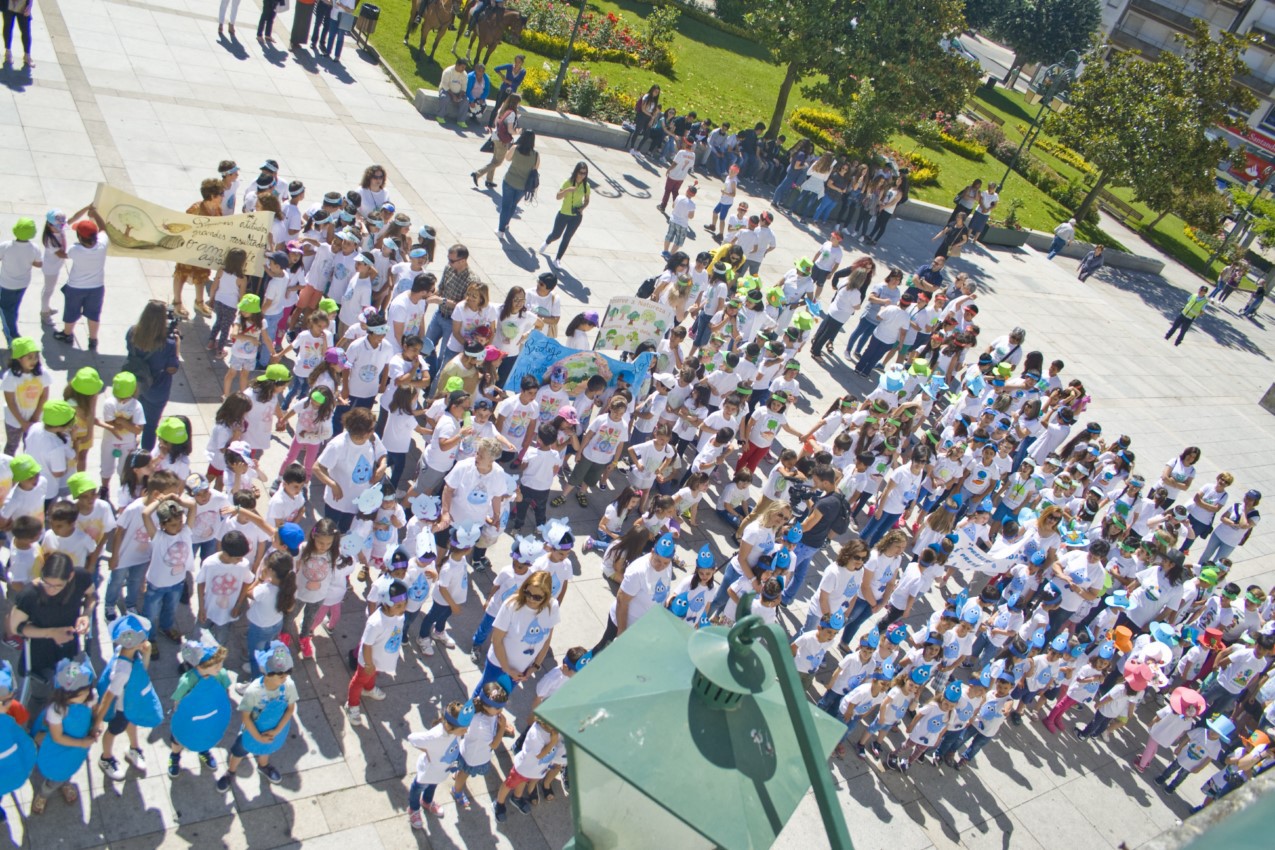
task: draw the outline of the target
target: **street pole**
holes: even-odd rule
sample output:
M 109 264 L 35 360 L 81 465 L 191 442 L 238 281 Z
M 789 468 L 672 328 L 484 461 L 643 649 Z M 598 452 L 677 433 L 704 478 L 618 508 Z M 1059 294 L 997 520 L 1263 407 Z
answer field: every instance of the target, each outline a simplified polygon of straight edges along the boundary
M 1005 184 L 1023 152 L 1029 149 L 1043 129 L 1043 117 L 1055 97 L 1066 91 L 1074 77 L 1081 57 L 1074 51 L 1068 51 L 1062 61 L 1047 67 L 1042 78 L 1042 83 L 1037 90 L 1042 98 L 1041 107 L 1019 146 L 1008 165 L 1005 174 L 998 186 L 998 190 L 1003 194 Z
M 567 45 L 549 100 L 551 109 L 556 107 L 571 58 L 574 44 L 588 0 L 581 0 L 580 8 L 572 28 Z
M 1217 250 L 1212 253 L 1206 263 L 1206 267 L 1210 267 L 1220 256 L 1224 254 L 1232 238 L 1251 217 L 1253 206 L 1262 193 L 1270 187 L 1271 178 L 1275 176 L 1275 169 L 1268 169 L 1263 180 L 1255 185 L 1253 194 L 1240 216 L 1238 216 L 1231 230 L 1227 232 Z
M 1029 147 L 1041 125 L 1043 115 L 1048 108 L 1050 98 L 1046 97 L 1042 103 L 1041 107 L 1019 146 L 1009 163 L 1005 173 L 998 185 L 998 191 L 1003 193 L 1005 184 L 1024 150 Z

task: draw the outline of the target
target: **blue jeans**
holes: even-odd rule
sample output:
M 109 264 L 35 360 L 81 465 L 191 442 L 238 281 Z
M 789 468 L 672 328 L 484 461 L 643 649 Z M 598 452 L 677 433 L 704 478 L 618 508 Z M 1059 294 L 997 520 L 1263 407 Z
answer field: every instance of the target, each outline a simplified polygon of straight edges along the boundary
M 484 613 L 484 614 L 472 638 L 472 644 L 475 651 L 480 647 L 484 645 L 490 637 L 495 619 L 493 615 Z
M 820 200 L 813 217 L 815 221 L 821 221 L 827 219 L 837 207 L 840 199 L 826 195 Z
M 258 627 L 249 620 L 245 640 L 245 645 L 251 670 L 251 675 L 254 680 L 262 674 L 256 660 L 255 653 L 263 650 L 274 640 L 279 636 L 283 624 L 283 620 L 271 627 Z
M 25 287 L 17 289 L 0 288 L 0 319 L 3 323 L 3 329 L 6 339 L 10 341 L 19 336 L 18 327 L 18 316 L 21 303 L 26 291 Z
M 962 755 L 966 761 L 970 761 L 993 739 L 989 736 L 985 736 L 972 726 L 966 728 L 962 741 L 968 741 L 968 745 Z
M 790 166 L 789 166 L 772 196 L 772 205 L 777 206 L 783 206 L 788 196 L 794 189 L 792 184 L 796 171 Z
M 885 342 L 874 336 L 869 336 L 866 347 L 855 366 L 855 371 L 862 376 L 868 376 L 884 356 L 893 347 L 891 343 Z
M 944 757 L 958 749 L 964 738 L 967 727 L 963 729 L 948 731 L 941 738 L 936 748 L 936 754 L 940 757 Z
M 870 548 L 890 529 L 902 514 L 898 513 L 885 513 L 878 509 L 873 516 L 860 532 L 861 541 Z
M 283 315 L 282 311 L 272 316 L 264 316 L 264 329 L 266 334 L 270 339 L 273 345 L 275 340 L 278 328 Z M 270 363 L 270 355 L 265 346 L 259 346 L 258 353 L 258 368 L 264 369 Z
M 1050 246 L 1047 256 L 1047 260 L 1051 260 L 1067 245 L 1066 241 L 1059 237 L 1055 236 Z
M 421 638 L 430 637 L 434 634 L 443 634 L 446 623 L 452 612 L 451 606 L 441 603 L 432 603 L 432 606 L 422 619 L 418 634 Z
M 873 614 L 872 606 L 865 600 L 857 598 L 846 616 L 846 624 L 842 632 L 841 639 L 841 644 L 849 644 L 859 629 Z
M 282 405 L 285 409 L 289 407 L 294 399 L 303 394 L 308 394 L 309 386 L 307 377 L 297 375 L 293 375 L 288 388 L 282 401 Z
M 782 598 L 783 605 L 791 605 L 797 594 L 804 585 L 806 575 L 814 555 L 820 550 L 808 546 L 804 543 L 796 543 L 794 550 L 794 562 L 792 570 L 790 583 L 785 586 Z
M 429 805 L 433 803 L 437 785 L 422 785 L 414 777 L 409 787 L 409 810 L 412 812 L 419 812 L 423 801 L 425 805 Z
M 427 357 L 431 374 L 436 376 L 438 372 L 438 358 L 440 346 L 444 344 L 446 339 L 450 337 L 452 330 L 452 324 L 450 316 L 445 316 L 436 308 L 423 337 L 430 343 L 431 350 Z
M 1232 545 L 1221 542 L 1215 531 L 1209 537 L 1204 550 L 1199 559 L 1199 564 L 1205 564 L 1212 563 L 1223 558 L 1229 558 L 1236 547 Z
M 799 216 L 809 215 L 818 206 L 818 198 L 814 192 L 803 189 L 799 191 L 798 195 L 793 204 L 792 208 L 792 212 Z
M 330 17 L 331 9 L 331 3 L 320 0 L 316 0 L 314 5 L 313 18 L 315 22 L 311 32 L 310 43 L 311 47 L 315 49 L 322 43 L 323 35 L 332 24 Z
M 848 355 L 862 352 L 878 323 L 868 318 L 861 318 L 848 338 L 845 350 Z
M 330 19 L 326 20 L 319 50 L 326 55 L 331 55 L 333 59 L 339 60 L 343 45 L 345 33 L 339 27 L 337 21 Z
M 342 533 L 348 532 L 354 517 L 353 513 L 339 510 L 330 506 L 325 503 L 323 510 L 324 517 L 332 520 L 338 525 L 338 530 Z
M 141 609 L 142 584 L 149 564 L 143 563 L 130 566 L 120 566 L 110 572 L 105 597 L 105 606 L 108 611 L 116 610 L 121 594 L 125 595 L 125 605 L 128 610 L 137 611 Z
M 523 194 L 524 190 L 513 187 L 506 181 L 501 184 L 501 198 L 499 224 L 498 229 L 502 232 L 506 231 L 513 216 L 517 209 L 517 205 Z
M 142 615 L 151 622 L 150 640 L 155 640 L 159 630 L 168 631 L 174 627 L 176 611 L 184 588 L 184 580 L 168 587 L 158 588 L 148 586 L 144 595 Z

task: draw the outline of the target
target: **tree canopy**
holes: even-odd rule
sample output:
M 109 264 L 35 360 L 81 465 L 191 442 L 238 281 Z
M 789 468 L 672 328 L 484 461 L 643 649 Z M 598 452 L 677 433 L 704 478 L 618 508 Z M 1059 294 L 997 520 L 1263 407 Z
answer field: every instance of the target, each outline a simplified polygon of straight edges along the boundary
M 1004 41 L 1015 53 L 1014 68 L 1027 63 L 1053 63 L 1062 59 L 1070 49 L 1082 54 L 1088 48 L 1091 38 L 1101 23 L 1100 0 L 1001 0 L 994 2 L 983 0 L 982 5 L 992 7 L 982 11 L 993 14 L 992 20 L 984 24 L 994 36 Z M 1001 6 L 999 13 L 995 13 L 995 6 Z

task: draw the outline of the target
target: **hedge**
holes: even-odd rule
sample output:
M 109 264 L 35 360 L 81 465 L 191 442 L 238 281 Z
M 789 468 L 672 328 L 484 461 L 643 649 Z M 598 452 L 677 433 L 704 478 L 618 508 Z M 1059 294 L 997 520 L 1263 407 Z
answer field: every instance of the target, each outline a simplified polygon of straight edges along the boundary
M 578 40 L 572 47 L 573 59 L 584 62 L 596 61 L 613 62 L 629 66 L 641 65 L 640 57 L 636 54 L 616 49 L 606 49 L 596 48 Z M 522 33 L 520 45 L 532 51 L 554 59 L 562 59 L 566 54 L 568 39 L 550 35 L 532 30 L 526 30 Z M 659 55 L 651 66 L 655 72 L 667 75 L 672 72 L 674 61 L 672 54 L 666 50 L 661 50 Z
M 940 133 L 940 138 L 943 145 L 961 157 L 977 161 L 983 161 L 987 152 L 987 148 L 978 143 L 959 138 L 947 133 Z
M 793 130 L 805 137 L 821 148 L 833 151 L 840 151 L 844 147 L 839 133 L 831 129 L 820 126 L 803 114 L 809 110 L 796 110 L 790 118 L 789 123 Z
M 802 107 L 793 111 L 790 121 L 800 118 L 804 122 L 817 128 L 829 131 L 840 132 L 844 130 L 846 123 L 845 118 L 839 113 L 829 110 L 806 107 Z

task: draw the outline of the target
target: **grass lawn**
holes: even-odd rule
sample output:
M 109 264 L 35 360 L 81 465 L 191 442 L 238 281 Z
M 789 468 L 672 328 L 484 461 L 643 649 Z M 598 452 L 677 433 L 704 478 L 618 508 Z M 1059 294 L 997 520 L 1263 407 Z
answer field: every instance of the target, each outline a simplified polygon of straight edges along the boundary
M 1141 221 L 1127 220 L 1125 225 L 1138 232 L 1147 240 L 1175 258 L 1178 262 L 1207 277 L 1215 277 L 1224 264 L 1215 262 L 1210 270 L 1207 264 L 1209 253 L 1188 238 L 1184 231 L 1185 221 L 1172 214 L 1166 215 L 1152 230 L 1146 227 L 1158 217 L 1158 213 L 1133 198 L 1133 190 L 1127 187 L 1107 187 L 1112 194 L 1144 215 Z M 1028 127 L 1039 111 L 1039 106 L 1027 103 L 1024 93 L 998 88 L 991 92 L 980 88 L 975 95 L 981 109 L 995 114 L 1004 120 L 1003 130 L 1012 142 L 1021 142 L 1024 134 L 1018 126 Z M 1038 148 L 1033 148 L 1031 153 L 1068 180 L 1083 181 L 1083 173 L 1069 164 Z
M 767 52 L 759 45 L 683 16 L 671 50 L 676 60 L 672 74 L 665 76 L 646 69 L 607 62 L 573 63 L 605 78 L 611 88 L 639 95 L 655 83 L 662 87 L 662 102 L 677 109 L 680 114 L 694 109 L 701 118 L 731 122 L 736 126 L 769 120 L 785 69 L 770 62 Z M 411 4 L 405 0 L 382 3 L 378 29 L 371 40 L 383 57 L 409 85 L 435 89 L 444 66 L 455 62 L 450 49 L 456 32 L 445 33 L 434 61 L 416 48 L 417 34 L 413 34 L 413 47 L 401 44 Z M 634 31 L 642 33 L 644 16 L 653 8 L 644 3 L 591 0 L 589 9 L 598 13 L 617 12 Z M 560 62 L 506 42 L 497 48 L 488 67 L 511 61 L 514 53 L 526 53 L 529 68 L 541 68 L 546 62 L 555 76 Z M 793 88 L 788 107 L 789 114 L 796 107 L 815 105 L 800 94 L 800 83 Z

